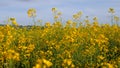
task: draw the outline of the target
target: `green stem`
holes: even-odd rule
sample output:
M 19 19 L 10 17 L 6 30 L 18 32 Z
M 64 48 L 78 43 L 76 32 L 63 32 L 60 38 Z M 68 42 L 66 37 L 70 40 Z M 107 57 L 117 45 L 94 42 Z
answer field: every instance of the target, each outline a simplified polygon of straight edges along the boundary
M 34 26 L 36 26 L 36 24 L 35 17 L 33 17 Z

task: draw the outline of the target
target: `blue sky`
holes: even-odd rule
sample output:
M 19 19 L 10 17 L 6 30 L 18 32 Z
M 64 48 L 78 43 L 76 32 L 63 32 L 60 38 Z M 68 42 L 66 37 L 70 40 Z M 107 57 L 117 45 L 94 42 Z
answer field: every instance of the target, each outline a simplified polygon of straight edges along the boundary
M 116 12 L 115 14 L 120 17 L 120 6 L 119 8 L 120 4 L 120 0 L 1 0 L 0 3 L 0 24 L 1 24 L 5 23 L 3 21 L 7 20 L 8 17 L 14 17 L 18 20 L 17 21 L 20 25 L 24 25 L 33 24 L 31 19 L 29 18 L 28 18 L 27 14 L 27 10 L 30 8 L 35 8 L 37 11 L 37 18 L 35 19 L 42 19 L 43 21 L 43 23 L 48 21 L 53 22 L 52 11 L 51 13 L 51 8 L 55 7 L 60 11 L 61 11 L 63 15 L 62 16 L 64 20 L 65 21 L 69 19 L 72 19 L 72 15 L 80 11 L 84 12 L 83 13 L 83 17 L 82 15 L 83 19 L 85 16 L 89 16 L 92 21 L 93 16 L 94 18 L 96 15 L 99 19 L 99 22 L 102 23 L 108 23 L 109 21 L 110 16 L 108 12 L 108 10 L 110 7 L 114 8 Z

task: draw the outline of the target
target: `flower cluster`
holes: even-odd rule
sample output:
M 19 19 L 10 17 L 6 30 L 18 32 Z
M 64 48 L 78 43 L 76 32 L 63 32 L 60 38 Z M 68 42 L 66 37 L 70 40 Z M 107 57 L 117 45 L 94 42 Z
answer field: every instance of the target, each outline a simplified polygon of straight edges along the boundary
M 44 26 L 30 26 L 32 27 L 27 26 L 21 27 L 17 26 L 15 27 L 11 25 L 8 24 L 4 26 L 0 26 L 0 68 L 120 68 L 120 26 L 115 24 L 114 25 L 106 24 L 99 24 L 97 17 L 93 17 L 93 22 L 90 23 L 90 22 L 87 16 L 86 19 L 86 23 L 82 21 L 83 24 L 78 25 L 76 24 L 81 22 L 79 21 L 69 20 L 65 22 L 67 24 L 63 25 L 62 22 L 57 19 L 53 24 L 50 22 L 46 22 Z M 29 11 L 28 9 L 28 14 L 30 17 L 35 16 L 36 11 L 34 9 L 30 9 Z M 76 19 L 80 18 L 83 12 L 79 12 L 73 16 L 75 20 Z M 52 8 L 53 13 L 58 13 L 56 8 Z M 15 23 L 16 20 L 14 18 L 10 18 L 11 22 Z M 110 12 L 113 13 L 113 9 L 110 9 Z M 61 15 L 60 13 L 56 15 Z

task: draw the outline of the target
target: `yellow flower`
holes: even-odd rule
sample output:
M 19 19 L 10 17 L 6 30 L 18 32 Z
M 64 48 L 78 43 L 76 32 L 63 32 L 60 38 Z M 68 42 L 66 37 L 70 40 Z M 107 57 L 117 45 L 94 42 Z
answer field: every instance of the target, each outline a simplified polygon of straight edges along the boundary
M 120 19 L 118 16 L 114 16 L 114 19 L 117 23 Z
M 11 49 L 6 52 L 8 52 L 7 59 L 12 59 L 17 61 L 21 60 L 19 58 L 19 53 L 15 52 L 15 51 Z
M 2 42 L 4 38 L 4 34 L 1 32 L 0 33 L 0 42 Z
M 16 21 L 16 19 L 12 17 L 11 16 L 10 21 Z
M 72 20 L 68 20 L 67 23 L 68 24 L 72 24 L 74 22 Z
M 36 15 L 36 9 L 32 8 L 30 8 L 27 12 L 28 16 L 31 17 L 35 17 Z
M 53 65 L 52 62 L 49 61 L 45 59 L 42 59 L 43 63 L 47 65 L 47 67 L 51 67 Z
M 55 12 L 56 12 L 57 9 L 56 8 L 52 8 L 52 11 Z
M 13 59 L 16 59 L 14 60 L 19 61 L 20 60 L 19 55 L 19 53 L 15 53 L 15 56 L 14 54 Z
M 100 56 L 97 57 L 102 60 L 106 57 L 104 57 L 100 55 Z
M 63 14 L 60 12 L 57 13 L 58 17 L 59 16 Z
M 54 15 L 54 19 L 58 19 L 60 17 L 56 15 L 55 17 Z
M 42 60 L 40 58 L 39 60 L 38 58 L 37 63 L 42 64 Z
M 40 64 L 36 64 L 33 68 L 41 68 L 41 65 Z
M 94 21 L 98 21 L 98 18 L 96 17 L 93 18 Z
M 108 63 L 107 64 L 108 68 L 114 68 L 114 66 L 112 64 Z
M 13 25 L 18 26 L 17 22 L 15 18 L 10 18 L 10 22 L 11 21 Z
M 74 14 L 73 17 L 74 19 L 78 19 L 79 17 L 79 15 L 78 14 Z
M 113 8 L 109 8 L 109 11 L 107 12 L 111 13 L 115 13 L 115 12 Z
M 50 25 L 51 27 L 50 22 L 46 22 L 45 25 L 45 26 L 50 27 Z
M 77 13 L 80 17 L 82 15 L 82 11 L 80 11 Z
M 63 65 L 66 64 L 69 66 L 72 64 L 72 60 L 70 59 L 64 59 L 63 64 Z
M 71 65 L 72 61 L 71 60 L 67 60 L 67 64 L 70 65 Z

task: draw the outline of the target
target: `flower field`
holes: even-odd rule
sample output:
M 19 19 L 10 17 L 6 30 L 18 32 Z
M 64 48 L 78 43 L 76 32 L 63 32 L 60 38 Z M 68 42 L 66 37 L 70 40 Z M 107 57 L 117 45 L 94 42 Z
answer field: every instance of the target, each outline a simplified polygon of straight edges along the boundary
M 70 20 L 66 21 L 65 25 L 62 24 L 61 19 L 59 15 L 61 15 L 59 12 L 57 18 L 56 16 L 56 12 L 54 7 L 52 10 L 54 14 L 55 18 L 55 23 L 51 24 L 50 22 L 46 22 L 44 26 L 36 26 L 36 22 L 34 23 L 35 25 L 28 28 L 29 27 L 19 27 L 19 26 L 14 18 L 10 19 L 13 24 L 12 26 L 8 24 L 4 26 L 0 26 L 0 68 L 120 68 L 120 26 L 115 24 L 112 25 L 108 24 L 99 24 L 95 16 L 94 21 L 93 23 L 89 23 L 89 20 L 84 21 L 87 23 L 77 25 L 78 20 L 80 15 L 81 15 L 81 12 L 76 15 L 72 15 L 75 19 L 75 21 Z M 34 21 L 36 11 L 31 12 L 34 9 L 30 10 L 29 9 L 28 16 L 33 18 Z

